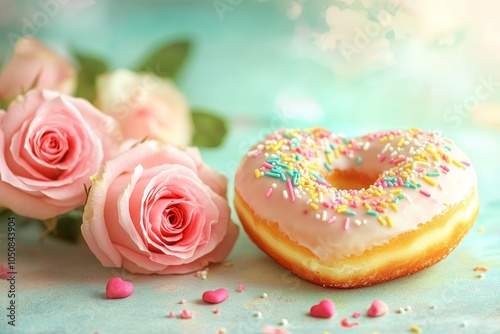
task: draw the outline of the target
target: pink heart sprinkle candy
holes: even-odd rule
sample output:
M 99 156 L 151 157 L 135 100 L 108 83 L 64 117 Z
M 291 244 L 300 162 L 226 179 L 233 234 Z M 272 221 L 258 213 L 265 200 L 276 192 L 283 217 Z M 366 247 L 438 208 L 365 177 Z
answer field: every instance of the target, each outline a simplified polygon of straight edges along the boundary
M 388 307 L 386 303 L 381 300 L 377 299 L 371 305 L 367 312 L 367 315 L 371 317 L 376 317 L 381 316 L 387 313 L 388 309 Z
M 333 302 L 329 299 L 325 299 L 325 300 L 320 301 L 320 303 L 311 307 L 310 312 L 311 316 L 315 317 L 324 318 L 331 318 L 335 313 L 335 306 Z
M 132 283 L 123 281 L 120 277 L 112 277 L 108 282 L 106 286 L 106 297 L 110 299 L 126 298 L 131 295 L 134 291 L 134 287 Z
M 208 291 L 204 292 L 202 296 L 202 300 L 208 303 L 215 304 L 220 303 L 227 299 L 229 296 L 229 294 L 227 290 L 223 288 L 213 291 Z

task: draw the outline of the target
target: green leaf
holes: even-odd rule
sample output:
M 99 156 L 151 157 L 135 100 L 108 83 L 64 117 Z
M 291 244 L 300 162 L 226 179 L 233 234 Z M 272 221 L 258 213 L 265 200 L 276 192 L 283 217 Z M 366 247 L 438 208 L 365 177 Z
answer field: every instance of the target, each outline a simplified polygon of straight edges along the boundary
M 57 218 L 57 225 L 55 229 L 51 233 L 51 235 L 59 239 L 73 243 L 77 242 L 81 234 L 82 216 L 83 212 L 80 210 L 74 210 Z
M 78 81 L 77 90 L 74 96 L 82 97 L 86 99 L 91 102 L 94 102 L 96 95 L 96 77 L 101 74 L 105 73 L 107 70 L 107 65 L 101 60 L 93 56 L 81 54 L 76 53 L 75 56 L 78 61 L 79 65 Z
M 187 57 L 190 49 L 190 45 L 189 41 L 183 40 L 165 45 L 157 49 L 149 55 L 143 63 L 138 67 L 138 71 L 144 71 L 151 72 L 161 77 L 170 77 L 174 78 L 178 73 Z
M 195 133 L 192 142 L 194 146 L 207 147 L 215 147 L 219 146 L 222 142 L 227 132 L 226 124 L 224 120 L 210 112 L 199 110 L 192 110 L 192 116 L 195 128 Z

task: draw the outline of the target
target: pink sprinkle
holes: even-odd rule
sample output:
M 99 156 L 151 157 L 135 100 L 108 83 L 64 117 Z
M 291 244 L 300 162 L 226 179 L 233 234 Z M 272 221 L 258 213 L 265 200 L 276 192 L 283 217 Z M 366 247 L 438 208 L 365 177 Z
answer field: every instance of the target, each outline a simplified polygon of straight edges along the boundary
M 352 316 L 355 318 L 359 318 L 361 314 L 359 311 L 355 311 L 357 312 L 354 312 Z
M 220 312 L 219 308 L 217 308 L 212 312 L 215 314 L 219 314 Z
M 345 230 L 349 229 L 350 219 L 347 217 L 344 222 L 344 228 Z
M 253 156 L 256 157 L 257 157 L 262 154 L 262 150 L 257 151 Z
M 172 318 L 176 317 L 175 316 L 173 312 L 171 310 L 169 313 L 169 317 Z
M 238 285 L 238 286 L 236 290 L 238 292 L 243 292 L 245 290 L 245 286 L 242 284 Z
M 469 167 L 471 164 L 470 163 L 465 161 L 461 161 L 461 163 Z
M 264 334 L 289 334 L 289 332 L 283 329 L 278 327 L 274 327 L 269 325 L 263 327 L 262 332 Z
M 388 310 L 388 307 L 386 303 L 379 299 L 376 299 L 371 305 L 367 312 L 367 315 L 371 317 L 375 317 L 382 316 L 386 314 Z
M 263 162 L 263 166 L 269 169 L 273 169 L 274 167 L 273 165 L 267 162 Z
M 183 319 L 192 319 L 193 317 L 193 312 L 188 310 L 182 310 L 180 318 L 181 317 Z
M 397 159 L 393 161 L 393 164 L 396 165 L 406 160 L 406 158 L 404 157 Z
M 327 223 L 330 224 L 334 222 L 337 218 L 336 216 L 332 216 L 332 217 L 328 219 Z
M 329 208 L 330 206 L 328 202 L 324 201 L 322 203 L 325 208 Z
M 346 328 L 350 328 L 355 326 L 359 326 L 360 324 L 356 322 L 350 323 L 349 322 L 349 321 L 346 317 L 342 319 L 340 323 L 342 327 Z
M 383 207 L 379 206 L 378 206 L 375 208 L 377 212 L 381 213 L 385 213 L 385 209 Z
M 269 198 L 272 192 L 273 192 L 273 188 L 271 186 L 266 193 L 266 198 Z
M 386 159 L 387 155 L 386 154 L 382 154 L 384 155 L 380 156 L 379 161 L 382 162 Z
M 427 197 L 431 197 L 431 194 L 428 192 L 422 189 L 421 188 L 420 193 Z
M 287 179 L 288 192 L 289 192 L 290 201 L 293 202 L 295 201 L 295 195 L 293 190 L 293 186 L 291 180 L 289 179 Z
M 440 165 L 441 168 L 447 172 L 451 171 L 450 170 L 447 166 L 443 165 Z
M 404 181 L 403 180 L 400 176 L 396 179 L 398 180 L 398 184 L 399 186 L 403 186 L 404 185 Z
M 421 167 L 416 170 L 416 171 L 420 173 L 420 172 L 424 172 L 424 168 Z

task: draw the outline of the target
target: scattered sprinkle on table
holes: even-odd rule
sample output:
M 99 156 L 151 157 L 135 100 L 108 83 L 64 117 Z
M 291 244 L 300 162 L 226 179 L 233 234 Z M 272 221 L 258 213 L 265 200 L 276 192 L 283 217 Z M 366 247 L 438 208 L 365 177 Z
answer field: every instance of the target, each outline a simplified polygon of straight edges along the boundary
M 288 320 L 287 319 L 283 319 L 280 321 L 280 325 L 285 326 L 289 325 L 288 324 Z
M 421 333 L 422 331 L 423 330 L 419 327 L 415 325 L 414 325 L 410 327 L 410 331 L 416 333 Z
M 182 310 L 181 315 L 181 319 L 192 319 L 194 316 L 193 312 L 188 310 Z
M 238 285 L 238 286 L 236 290 L 238 292 L 243 292 L 245 290 L 245 286 L 242 284 Z
M 262 313 L 258 311 L 254 313 L 254 317 L 259 318 L 263 317 L 262 316 Z
M 355 326 L 359 326 L 360 324 L 357 322 L 355 322 L 349 323 L 349 321 L 347 317 L 344 317 L 341 321 L 340 323 L 342 327 L 346 328 L 350 328 Z
M 261 297 L 262 298 L 267 298 L 268 297 L 267 293 L 263 293 Z
M 487 268 L 483 266 L 476 266 L 474 269 L 474 271 L 479 272 L 483 272 L 483 273 L 488 271 L 488 268 Z

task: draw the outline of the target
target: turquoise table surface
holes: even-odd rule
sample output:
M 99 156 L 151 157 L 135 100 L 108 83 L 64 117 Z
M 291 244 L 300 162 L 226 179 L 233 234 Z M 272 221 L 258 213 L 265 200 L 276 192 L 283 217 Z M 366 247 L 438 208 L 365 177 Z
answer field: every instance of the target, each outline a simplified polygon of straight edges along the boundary
M 106 1 L 80 0 L 69 4 L 59 0 L 59 10 L 35 30 L 34 35 L 62 52 L 78 49 L 105 57 L 114 68 L 131 66 L 159 42 L 187 38 L 193 43 L 193 50 L 177 83 L 192 105 L 212 110 L 227 119 L 229 132 L 220 148 L 202 149 L 202 156 L 211 167 L 229 178 L 229 201 L 233 199 L 233 177 L 240 160 L 250 145 L 277 128 L 318 125 L 352 136 L 383 129 L 415 126 L 440 130 L 468 154 L 478 173 L 481 207 L 476 223 L 458 247 L 444 260 L 432 267 L 413 275 L 370 287 L 350 290 L 327 289 L 300 279 L 278 265 L 250 241 L 242 229 L 235 247 L 224 264 L 210 265 L 205 281 L 194 274 L 167 276 L 132 275 L 120 269 L 103 268 L 81 238 L 76 245 L 49 237 L 42 244 L 38 240 L 42 228 L 34 223 L 17 223 L 16 328 L 7 324 L 9 281 L 0 280 L 0 333 L 214 333 L 224 327 L 228 333 L 261 333 L 267 324 L 294 333 L 410 333 L 411 326 L 418 326 L 425 333 L 500 333 L 500 176 L 500 128 L 477 121 L 472 112 L 462 114 L 456 123 L 446 117 L 455 104 L 468 100 L 481 80 L 496 80 L 483 62 L 460 45 L 434 46 L 411 58 L 395 51 L 395 63 L 389 67 L 364 69 L 356 73 L 338 74 L 330 52 L 319 50 L 310 39 L 302 39 L 304 29 L 318 33 L 327 31 L 324 14 L 330 3 L 344 5 L 350 1 L 222 1 L 233 5 L 221 16 L 213 1 Z M 12 52 L 9 33 L 21 34 L 25 22 L 41 11 L 49 0 L 37 2 L 0 0 L 0 61 Z M 115 275 L 134 283 L 135 293 L 124 300 L 107 300 L 104 295 L 106 282 Z M 316 319 L 308 315 L 310 306 L 326 298 L 334 300 L 337 311 L 332 319 Z M 204 304 L 200 297 L 205 290 L 228 288 L 230 298 L 217 306 Z M 366 311 L 374 299 L 383 299 L 389 306 L 389 314 L 378 318 L 367 318 Z M 6 263 L 6 216 L 0 222 L 0 263 Z M 291 20 L 289 8 L 293 3 L 303 6 L 303 15 Z M 185 320 L 178 318 L 183 308 L 194 312 L 194 319 Z M 361 325 L 346 329 L 339 324 L 344 317 Z M 495 89 L 485 102 L 500 102 L 500 92 Z M 482 279 L 474 269 L 477 265 L 489 268 Z M 245 292 L 235 292 L 239 284 L 244 284 Z M 395 311 L 407 306 L 412 309 L 401 313 Z M 351 315 L 358 311 L 362 314 L 357 320 Z M 280 325 L 284 318 L 289 322 L 286 326 Z

